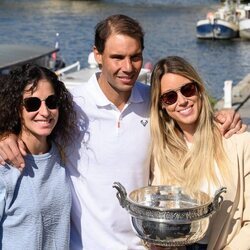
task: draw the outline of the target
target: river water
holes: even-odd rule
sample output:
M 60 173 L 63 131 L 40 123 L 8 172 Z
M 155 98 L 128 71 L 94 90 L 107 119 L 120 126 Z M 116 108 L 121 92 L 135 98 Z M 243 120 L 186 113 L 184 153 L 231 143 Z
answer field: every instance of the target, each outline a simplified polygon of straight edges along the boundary
M 62 56 L 68 65 L 80 59 L 82 68 L 87 66 L 87 59 L 93 43 L 94 29 L 96 23 L 110 14 L 122 13 L 137 19 L 141 24 L 145 31 L 145 39 L 144 62 L 150 61 L 153 63 L 164 56 L 171 55 L 177 55 L 182 56 L 188 59 L 196 66 L 206 82 L 211 95 L 218 99 L 223 96 L 223 84 L 225 80 L 233 80 L 233 84 L 238 83 L 246 74 L 250 73 L 250 41 L 245 41 L 238 39 L 231 41 L 226 41 L 198 40 L 196 37 L 196 22 L 205 17 L 207 12 L 216 9 L 220 1 L 210 0 L 117 0 L 82 1 L 60 0 L 0 0 L 0 43 L 18 44 L 22 43 L 27 44 L 33 44 L 49 46 L 54 46 L 57 32 L 60 34 L 59 41 Z

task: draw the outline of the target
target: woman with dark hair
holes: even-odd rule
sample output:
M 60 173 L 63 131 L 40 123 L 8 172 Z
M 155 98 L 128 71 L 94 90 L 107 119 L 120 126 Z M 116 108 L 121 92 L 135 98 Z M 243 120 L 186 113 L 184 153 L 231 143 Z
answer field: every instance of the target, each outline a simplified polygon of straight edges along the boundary
M 0 249 L 69 249 L 70 225 L 71 195 L 69 179 L 66 175 L 64 163 L 63 150 L 72 140 L 73 131 L 76 127 L 76 116 L 73 107 L 73 100 L 71 95 L 53 72 L 45 68 L 34 65 L 27 64 L 13 71 L 1 86 L 0 95 L 0 136 L 15 133 L 26 146 L 25 169 L 21 173 L 17 168 L 13 168 L 7 163 L 0 167 L 0 236 Z

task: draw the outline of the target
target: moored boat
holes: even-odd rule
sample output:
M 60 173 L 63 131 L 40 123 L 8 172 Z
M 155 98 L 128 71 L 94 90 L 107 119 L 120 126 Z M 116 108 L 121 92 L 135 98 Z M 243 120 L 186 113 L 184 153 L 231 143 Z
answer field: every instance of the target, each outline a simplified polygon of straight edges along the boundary
M 221 19 L 214 19 L 212 20 L 206 19 L 197 22 L 197 38 L 204 39 L 229 39 L 238 37 L 238 25 L 234 23 L 231 23 L 225 20 Z
M 8 74 L 11 69 L 17 66 L 22 65 L 26 63 L 35 63 L 42 66 L 52 69 L 50 70 L 55 70 L 61 67 L 65 66 L 61 57 L 60 59 L 57 54 L 59 50 L 59 47 L 50 48 L 41 46 L 33 45 L 4 44 L 0 44 L 0 74 Z
M 236 5 L 231 1 L 226 1 L 224 6 L 220 8 L 215 12 L 214 13 L 210 12 L 207 15 L 206 19 L 200 20 L 197 22 L 196 27 L 197 38 L 204 39 L 229 39 L 238 37 L 239 36 L 238 15 L 237 17 Z
M 200 19 L 197 23 L 196 28 L 197 38 L 209 39 L 213 39 L 214 37 L 213 20 L 212 20 L 209 18 L 201 20 Z
M 249 4 L 244 7 L 245 14 L 243 19 L 242 17 L 239 22 L 239 34 L 240 38 L 246 39 L 250 39 L 250 4 Z

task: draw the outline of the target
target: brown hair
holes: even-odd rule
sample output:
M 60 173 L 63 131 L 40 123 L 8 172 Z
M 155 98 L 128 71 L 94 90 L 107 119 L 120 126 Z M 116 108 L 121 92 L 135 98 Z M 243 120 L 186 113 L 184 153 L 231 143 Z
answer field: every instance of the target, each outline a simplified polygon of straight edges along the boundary
M 142 28 L 138 22 L 130 17 L 129 17 L 125 15 L 118 14 L 116 15 L 112 15 L 100 22 L 96 25 L 95 34 L 95 45 L 98 51 L 98 52 L 102 54 L 105 48 L 105 43 L 109 36 L 113 33 L 119 34 L 123 34 L 131 37 L 139 41 L 140 41 L 141 47 L 143 51 L 144 47 L 144 33 Z

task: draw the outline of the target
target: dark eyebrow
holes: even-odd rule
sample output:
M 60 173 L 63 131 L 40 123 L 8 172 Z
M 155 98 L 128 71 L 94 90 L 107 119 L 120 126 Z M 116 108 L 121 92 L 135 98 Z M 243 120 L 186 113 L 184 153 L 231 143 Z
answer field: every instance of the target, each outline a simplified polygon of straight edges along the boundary
M 111 53 L 110 58 L 123 58 L 126 57 L 121 54 L 112 54 Z
M 125 55 L 119 54 L 112 54 L 111 53 L 110 58 L 117 58 L 122 59 L 126 57 Z M 130 55 L 130 58 L 134 58 L 138 57 L 142 58 L 142 53 L 140 52 L 138 53 L 136 53 L 132 55 Z

